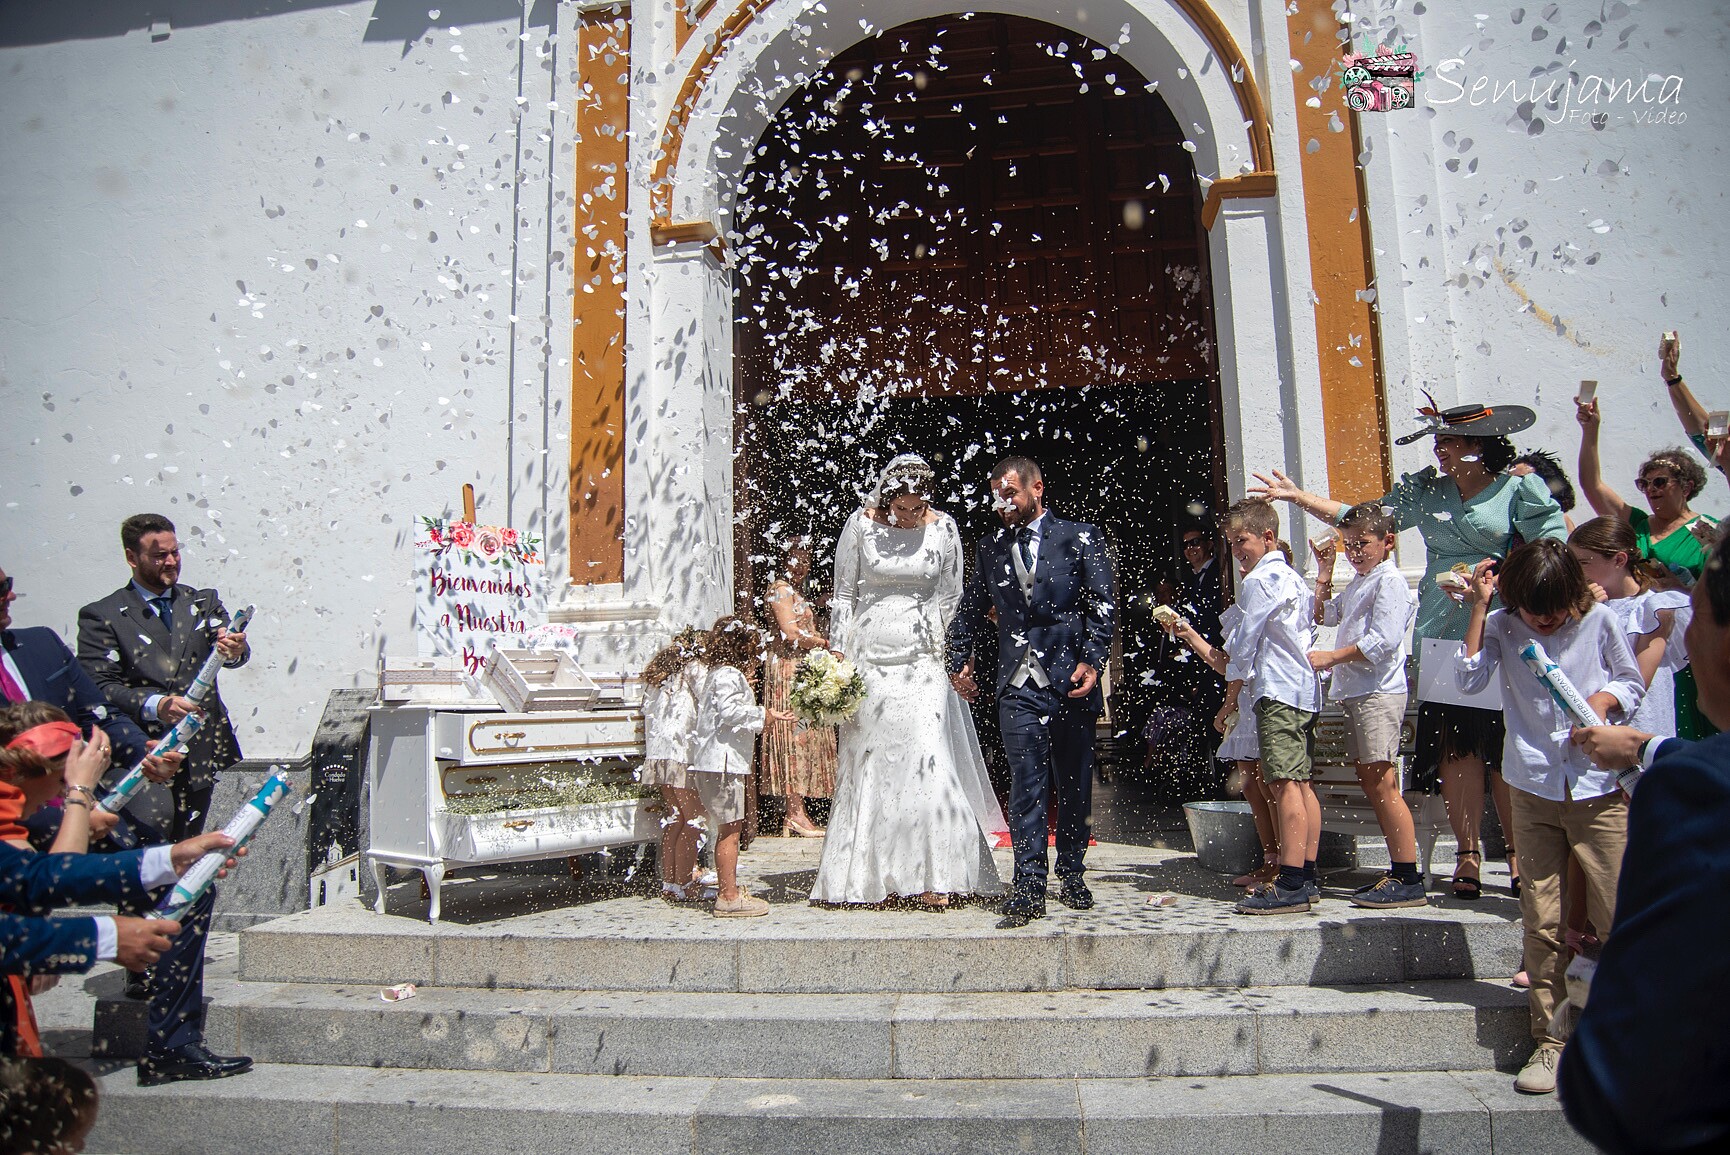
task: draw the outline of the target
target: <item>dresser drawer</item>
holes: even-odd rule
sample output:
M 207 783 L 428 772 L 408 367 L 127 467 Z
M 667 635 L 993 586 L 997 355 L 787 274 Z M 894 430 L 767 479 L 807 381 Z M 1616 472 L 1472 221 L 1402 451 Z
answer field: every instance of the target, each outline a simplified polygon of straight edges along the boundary
M 532 860 L 563 856 L 659 838 L 658 804 L 647 798 L 565 808 L 547 808 L 468 815 L 440 812 L 435 817 L 439 838 L 438 855 L 450 862 L 476 864 Z
M 642 714 L 633 710 L 559 715 L 440 712 L 436 717 L 434 749 L 435 758 L 467 765 L 557 760 L 585 760 L 641 756 L 643 745 Z

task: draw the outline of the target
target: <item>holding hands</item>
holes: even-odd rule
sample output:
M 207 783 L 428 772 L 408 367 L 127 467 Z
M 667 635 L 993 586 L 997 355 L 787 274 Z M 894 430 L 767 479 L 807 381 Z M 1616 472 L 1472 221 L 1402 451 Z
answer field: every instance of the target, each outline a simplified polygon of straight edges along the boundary
M 1679 334 L 1666 332 L 1661 338 L 1658 350 L 1661 375 L 1667 382 L 1680 377 L 1679 366 L 1680 347 Z
M 1464 597 L 1466 604 L 1472 607 L 1487 607 L 1494 597 L 1496 590 L 1496 568 L 1498 563 L 1493 559 L 1485 559 L 1474 566 Z
M 246 649 L 246 636 L 244 632 L 232 633 L 224 627 L 218 627 L 215 648 L 222 653 L 225 660 L 234 661 L 244 656 Z
M 159 755 L 149 755 L 143 760 L 142 772 L 149 781 L 159 784 L 169 783 L 178 771 L 186 755 L 183 750 L 175 750 Z
M 1319 541 L 1311 539 L 1310 546 L 1317 563 L 1317 576 L 1318 584 L 1331 586 L 1340 540 L 1338 534 L 1331 534 Z
M 157 718 L 166 725 L 171 726 L 176 724 L 189 714 L 203 712 L 189 699 L 180 695 L 164 695 L 157 703 Z

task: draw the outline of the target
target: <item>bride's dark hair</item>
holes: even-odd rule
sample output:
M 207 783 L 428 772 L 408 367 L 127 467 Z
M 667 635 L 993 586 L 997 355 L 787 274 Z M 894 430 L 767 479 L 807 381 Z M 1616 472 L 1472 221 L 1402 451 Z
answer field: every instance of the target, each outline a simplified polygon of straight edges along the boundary
M 917 496 L 929 502 L 934 488 L 934 473 L 930 466 L 921 461 L 909 461 L 892 467 L 885 472 L 877 507 L 878 512 L 886 514 L 895 498 L 905 495 Z

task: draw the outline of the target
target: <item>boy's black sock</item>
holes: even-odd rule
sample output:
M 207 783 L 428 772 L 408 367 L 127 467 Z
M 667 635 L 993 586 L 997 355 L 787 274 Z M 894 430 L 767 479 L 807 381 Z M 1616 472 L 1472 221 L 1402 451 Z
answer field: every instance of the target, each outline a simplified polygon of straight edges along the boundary
M 1315 860 L 1306 860 L 1302 868 L 1304 881 L 1312 882 L 1317 880 L 1316 864 Z
M 1305 880 L 1304 867 L 1281 864 L 1277 884 L 1281 889 L 1292 890 L 1303 888 Z
M 1422 877 L 1417 868 L 1416 862 L 1401 862 L 1395 861 L 1390 864 L 1389 874 L 1399 882 L 1403 884 L 1417 884 L 1422 881 Z

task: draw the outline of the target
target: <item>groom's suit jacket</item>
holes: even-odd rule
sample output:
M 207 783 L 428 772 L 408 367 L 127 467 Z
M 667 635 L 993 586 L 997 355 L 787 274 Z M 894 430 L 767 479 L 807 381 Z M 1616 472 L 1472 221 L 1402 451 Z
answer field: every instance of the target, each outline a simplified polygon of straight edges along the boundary
M 85 606 L 79 613 L 78 658 L 113 707 L 135 719 L 153 741 L 168 729 L 162 722 L 144 719 L 144 704 L 154 694 L 184 695 L 214 647 L 217 626 L 227 627 L 230 619 L 216 591 L 179 584 L 173 587 L 172 636 L 130 583 L 105 598 Z M 183 770 L 188 786 L 195 788 L 211 784 L 215 774 L 240 760 L 241 754 L 219 687 L 205 704 L 205 724 L 188 745 Z M 228 667 L 241 666 L 250 656 L 250 647 L 239 660 L 224 664 Z
M 979 543 L 975 569 L 948 635 L 949 671 L 958 673 L 973 655 L 976 635 L 987 627 L 987 609 L 996 609 L 999 645 L 996 691 L 1001 696 L 1029 646 L 1058 692 L 1067 694 L 1076 665 L 1085 662 L 1101 673 L 1105 668 L 1115 627 L 1113 578 L 1101 531 L 1091 525 L 1061 519 L 1045 511 L 1030 597 L 1024 596 L 1011 559 L 1013 532 L 1002 525 Z M 1087 702 L 1097 713 L 1103 709 L 1103 694 L 1097 683 Z

